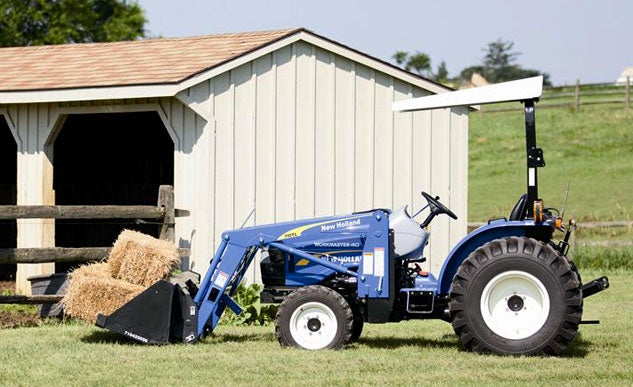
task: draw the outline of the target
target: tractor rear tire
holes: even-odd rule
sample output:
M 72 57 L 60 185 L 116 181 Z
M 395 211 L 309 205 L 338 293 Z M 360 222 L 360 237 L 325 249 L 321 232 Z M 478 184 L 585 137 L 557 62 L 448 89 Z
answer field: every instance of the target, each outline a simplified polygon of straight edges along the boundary
M 509 237 L 489 242 L 475 250 L 460 266 L 451 285 L 449 309 L 452 326 L 466 349 L 479 353 L 492 353 L 504 355 L 556 355 L 561 353 L 576 336 L 582 313 L 582 293 L 580 280 L 568 260 L 547 244 L 530 238 Z
M 281 304 L 276 316 L 276 325 L 275 332 L 278 340 L 282 346 L 295 347 L 312 350 L 323 349 L 337 349 L 349 342 L 351 336 L 354 318 L 353 313 L 347 301 L 337 292 L 329 288 L 318 285 L 313 285 L 300 288 L 291 293 Z

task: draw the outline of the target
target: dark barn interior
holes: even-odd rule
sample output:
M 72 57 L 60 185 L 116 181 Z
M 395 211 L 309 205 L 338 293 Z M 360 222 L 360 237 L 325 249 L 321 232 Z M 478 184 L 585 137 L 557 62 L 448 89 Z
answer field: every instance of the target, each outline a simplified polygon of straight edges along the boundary
M 0 115 L 0 205 L 16 205 L 17 162 L 17 145 L 4 117 Z M 0 219 L 0 248 L 15 248 L 17 243 L 17 229 L 15 220 L 4 220 Z M 16 265 L 0 265 L 0 280 L 11 280 L 15 279 Z
M 139 113 L 81 114 L 68 116 L 54 144 L 54 185 L 56 204 L 61 205 L 157 205 L 159 185 L 173 183 L 174 145 L 157 112 L 141 112 Z M 154 224 L 140 224 L 134 219 L 108 219 L 104 220 L 56 220 L 55 246 L 66 247 L 110 247 L 123 229 L 133 229 L 158 237 L 159 226 Z M 68 271 L 71 265 L 57 263 L 56 272 Z

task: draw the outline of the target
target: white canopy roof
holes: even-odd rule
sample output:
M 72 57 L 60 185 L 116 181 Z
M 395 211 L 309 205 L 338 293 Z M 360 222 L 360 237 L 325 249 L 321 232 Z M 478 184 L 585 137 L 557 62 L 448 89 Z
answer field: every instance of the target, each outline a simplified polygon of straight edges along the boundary
M 459 106 L 468 106 L 502 102 L 518 101 L 539 98 L 542 94 L 543 76 L 529 78 L 496 84 L 463 90 L 444 93 L 401 101 L 394 102 L 392 106 L 394 111 L 409 111 L 426 110 Z

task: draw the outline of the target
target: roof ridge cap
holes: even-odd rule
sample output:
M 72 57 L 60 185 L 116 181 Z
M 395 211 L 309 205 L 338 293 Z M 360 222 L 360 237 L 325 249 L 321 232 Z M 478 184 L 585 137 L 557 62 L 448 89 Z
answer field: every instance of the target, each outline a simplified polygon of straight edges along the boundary
M 67 48 L 74 48 L 95 46 L 102 47 L 122 45 L 133 45 L 154 44 L 163 42 L 184 41 L 193 41 L 222 38 L 225 37 L 238 37 L 242 36 L 246 37 L 274 35 L 282 34 L 289 35 L 303 31 L 308 31 L 304 28 L 286 28 L 288 29 L 265 30 L 255 31 L 233 32 L 192 36 L 172 37 L 154 37 L 132 40 L 105 42 L 90 42 L 70 43 L 45 45 L 25 46 L 0 47 L 0 50 L 45 50 Z

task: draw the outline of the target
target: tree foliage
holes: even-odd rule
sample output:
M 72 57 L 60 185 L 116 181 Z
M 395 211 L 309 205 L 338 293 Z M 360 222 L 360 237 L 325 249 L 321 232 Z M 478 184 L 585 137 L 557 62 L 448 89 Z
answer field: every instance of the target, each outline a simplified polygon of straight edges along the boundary
M 446 63 L 442 61 L 434 74 L 431 68 L 431 60 L 429 55 L 424 53 L 418 52 L 412 55 L 405 51 L 396 51 L 392 57 L 397 64 L 408 71 L 413 71 L 421 75 L 442 83 L 457 85 L 463 82 L 469 82 L 474 72 L 478 73 L 491 83 L 495 83 L 542 75 L 544 76 L 544 85 L 550 86 L 549 74 L 533 69 L 525 69 L 515 63 L 521 53 L 513 51 L 514 43 L 500 39 L 489 43 L 483 50 L 485 54 L 481 64 L 470 66 L 463 69 L 458 77 L 450 79 Z
M 409 52 L 401 51 L 397 51 L 392 57 L 396 62 L 400 66 L 409 71 L 414 72 L 422 76 L 431 77 L 433 76 L 431 69 L 431 60 L 429 55 L 425 53 L 419 52 L 414 53 L 416 54 L 410 54 Z
M 144 37 L 146 33 L 145 26 L 146 21 L 143 10 L 136 1 L 118 0 L 0 0 L 0 46 L 24 46 L 56 44 L 132 40 Z
M 514 80 L 541 75 L 543 75 L 545 85 L 550 86 L 549 74 L 533 69 L 523 69 L 519 64 L 514 63 L 521 53 L 512 51 L 514 46 L 513 42 L 498 39 L 498 40 L 488 43 L 487 47 L 483 49 L 485 53 L 481 66 L 472 66 L 462 70 L 461 77 L 465 80 L 469 80 L 473 72 L 478 72 L 491 83 L 496 83 Z

